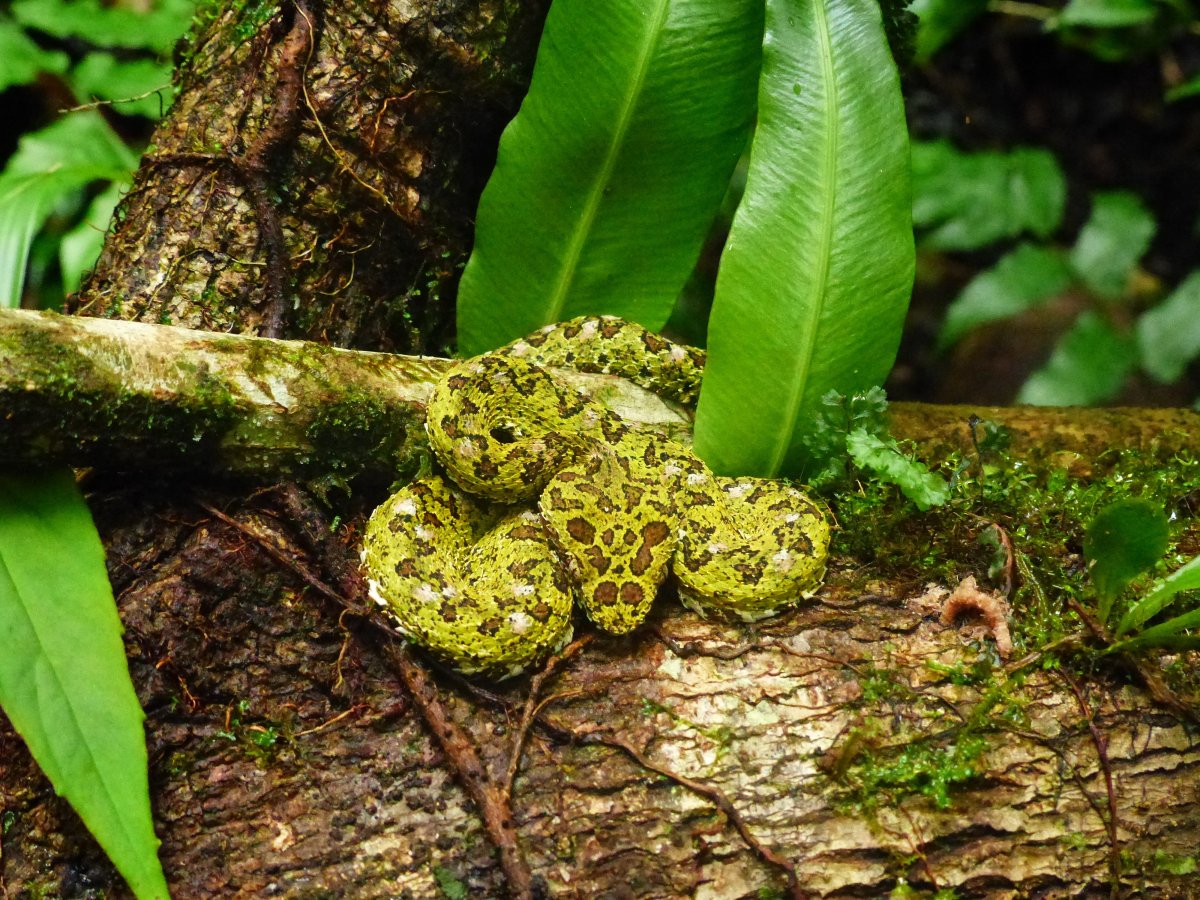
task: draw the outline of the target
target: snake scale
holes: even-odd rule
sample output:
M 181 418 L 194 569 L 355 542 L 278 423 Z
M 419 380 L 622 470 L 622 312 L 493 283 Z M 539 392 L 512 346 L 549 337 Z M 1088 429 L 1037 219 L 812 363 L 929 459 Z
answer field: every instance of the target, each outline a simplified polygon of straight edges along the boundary
M 630 427 L 609 410 L 554 378 L 552 367 L 619 374 L 684 403 L 694 402 L 699 390 L 702 355 L 614 317 L 590 317 L 550 326 L 497 352 L 453 363 L 437 383 L 427 406 L 426 431 L 442 472 L 430 472 L 397 491 L 374 511 L 364 533 L 361 557 L 371 596 L 411 640 L 461 672 L 499 678 L 516 675 L 569 641 L 576 604 L 596 626 L 617 635 L 631 631 L 644 620 L 661 584 L 673 575 L 682 601 L 702 614 L 751 621 L 770 616 L 812 595 L 823 578 L 830 531 L 822 510 L 795 487 L 765 479 L 717 477 L 685 446 Z

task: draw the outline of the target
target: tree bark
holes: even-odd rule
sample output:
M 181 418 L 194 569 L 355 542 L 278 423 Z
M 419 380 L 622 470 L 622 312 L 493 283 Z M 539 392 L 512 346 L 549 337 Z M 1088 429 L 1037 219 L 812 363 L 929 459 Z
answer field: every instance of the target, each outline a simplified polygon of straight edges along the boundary
M 871 577 L 873 560 L 838 556 L 820 596 L 798 611 L 753 628 L 700 621 L 664 596 L 649 624 L 627 639 L 597 638 L 543 687 L 543 705 L 516 772 L 511 818 L 537 890 L 564 897 L 885 896 L 903 882 L 921 891 L 954 887 L 960 897 L 1197 896 L 1200 835 L 1200 732 L 1111 669 L 1090 676 L 1033 666 L 978 684 L 946 675 L 991 660 L 990 643 L 972 644 L 940 620 L 940 602 L 913 577 Z M 350 589 L 346 565 L 379 486 L 325 493 L 326 507 L 292 484 L 230 489 L 222 477 L 172 475 L 168 449 L 138 452 L 136 440 L 90 458 L 89 499 L 106 544 L 135 685 L 148 716 L 152 799 L 174 896 L 505 896 L 501 863 L 446 748 L 418 712 L 423 696 L 364 616 L 346 613 L 314 580 Z M 183 58 L 179 99 L 148 154 L 98 267 L 72 307 L 99 316 L 387 350 L 436 351 L 448 337 L 452 287 L 469 242 L 470 218 L 502 125 L 518 104 L 545 2 L 296 3 L 224 7 L 203 22 Z M 121 881 L 5 723 L 0 728 L 0 888 L 7 895 L 123 896 Z M 1096 449 L 1128 443 L 1151 452 L 1197 451 L 1190 414 L 973 411 L 1006 421 L 1039 464 L 1085 474 Z M 464 731 L 499 785 L 508 767 L 529 680 L 494 688 L 436 675 L 443 725 Z M 924 790 L 864 789 L 864 758 L 918 761 L 935 762 L 920 787 L 953 775 L 956 752 L 971 756 L 943 808 Z M 896 421 L 932 454 L 971 444 L 966 411 L 900 407 Z M 396 400 L 395 460 L 406 459 L 420 390 Z M 188 337 L 165 356 L 214 361 L 239 344 Z M 354 383 L 336 352 L 316 350 L 322 382 Z M 929 547 L 955 539 L 932 517 L 914 519 Z M 308 372 L 287 393 L 320 405 Z M 1014 716 L 975 728 L 999 706 Z M 285 482 L 309 470 L 280 468 Z

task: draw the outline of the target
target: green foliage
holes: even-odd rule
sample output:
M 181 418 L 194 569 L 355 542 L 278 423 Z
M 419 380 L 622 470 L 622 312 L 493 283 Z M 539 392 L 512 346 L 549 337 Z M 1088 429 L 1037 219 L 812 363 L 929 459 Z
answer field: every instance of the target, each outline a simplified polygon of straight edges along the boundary
M 721 261 L 709 330 L 709 356 L 696 421 L 696 449 L 717 472 L 767 476 L 802 472 L 808 462 L 806 434 L 829 389 L 853 395 L 883 381 L 894 359 L 914 271 L 906 156 L 907 139 L 897 74 L 888 54 L 874 0 L 836 0 L 800 3 L 769 0 L 756 132 L 743 196 Z
M 945 140 L 929 142 L 912 142 L 913 219 L 923 248 L 950 250 L 971 250 L 1027 232 L 1043 238 L 1056 230 L 1061 222 L 1066 194 L 1066 181 L 1056 159 L 1046 150 L 1020 147 L 1009 152 L 962 153 Z
M 23 136 L 19 149 L 0 173 L 0 306 L 16 306 L 21 302 L 31 246 L 39 233 L 47 233 L 58 245 L 61 286 L 34 284 L 45 291 L 52 306 L 58 293 L 72 293 L 99 253 L 102 236 L 122 188 L 128 185 L 137 156 L 98 112 L 70 113 L 39 131 Z M 171 75 L 169 53 L 190 20 L 195 0 L 159 0 L 144 11 L 94 0 L 17 0 L 11 7 L 11 19 L 0 15 L 0 90 L 12 85 L 33 83 L 40 75 L 56 76 L 81 104 L 100 99 L 125 115 L 157 119 L 168 104 Z M 57 40 L 72 52 L 43 49 L 33 36 L 48 44 Z M 103 48 L 120 48 L 119 54 Z
M 82 190 L 95 180 L 125 185 L 137 159 L 96 112 L 89 111 L 70 115 L 21 139 L 18 150 L 0 175 L 0 306 L 20 306 L 26 263 L 33 238 L 56 208 L 77 203 Z
M 856 429 L 847 435 L 847 449 L 851 457 L 858 466 L 871 472 L 882 481 L 894 484 L 922 511 L 943 504 L 949 497 L 949 486 L 944 479 L 930 472 L 923 463 L 905 454 L 894 439 L 880 437 L 861 429 Z
M 1138 576 L 1152 568 L 1161 558 L 1169 543 L 1169 527 L 1166 515 L 1154 504 L 1140 499 L 1126 499 L 1111 504 L 1100 510 L 1087 527 L 1084 550 L 1090 561 L 1093 586 L 1098 597 L 1097 616 L 1103 624 L 1110 624 L 1115 601 Z M 1169 575 L 1156 580 L 1130 604 L 1113 629 L 1114 642 L 1106 650 L 1111 653 L 1158 647 L 1177 649 L 1200 648 L 1200 634 L 1192 633 L 1200 627 L 1200 606 L 1149 627 L 1142 627 L 1173 604 L 1181 594 L 1200 588 L 1200 557 L 1196 557 Z
M 60 51 L 43 50 L 27 35 L 24 29 L 7 17 L 0 16 L 0 92 L 14 85 L 24 84 L 34 80 L 40 72 L 60 74 L 66 71 L 69 60 L 67 54 Z
M 809 483 L 816 487 L 827 487 L 845 482 L 851 474 L 848 463 L 852 463 L 858 470 L 882 482 L 895 485 L 922 511 L 943 504 L 949 498 L 949 485 L 944 479 L 930 472 L 927 466 L 906 453 L 888 432 L 886 395 L 880 387 L 847 398 L 831 390 L 823 399 L 821 409 L 814 417 L 806 449 L 813 466 L 808 476 Z
M 495 170 L 480 201 L 475 247 L 461 280 L 458 309 L 459 350 L 466 355 L 481 353 L 551 323 L 585 313 L 616 314 L 660 329 L 693 265 L 750 132 L 762 33 L 762 0 L 686 0 L 682 2 L 622 0 L 598 8 L 585 0 L 558 0 L 551 6 L 527 98 L 502 137 Z
M 1102 60 L 1117 61 L 1151 52 L 1186 34 L 1195 24 L 1195 11 L 1192 4 L 1179 0 L 1070 0 L 1058 10 L 1052 5 L 1023 2 L 990 4 L 985 0 L 914 0 L 913 9 L 920 17 L 917 40 L 918 59 L 924 61 L 961 32 L 984 11 L 990 9 L 1003 14 L 1040 20 L 1047 31 L 1055 35 L 1066 45 L 1080 48 Z
M 139 898 L 168 897 L 167 887 L 156 855 L 158 844 L 151 821 L 141 709 L 130 681 L 119 621 L 107 577 L 103 550 L 86 506 L 69 472 L 50 475 L 0 478 L 0 638 L 0 705 L 57 791 L 69 801 Z
M 1097 514 L 1087 526 L 1084 543 L 1084 553 L 1092 562 L 1091 577 L 1100 600 L 1099 612 L 1102 621 L 1107 621 L 1113 602 L 1134 578 L 1154 565 L 1167 550 L 1169 539 L 1168 523 L 1161 509 L 1144 499 L 1130 498 L 1108 505 Z
M 948 309 L 938 337 L 939 348 L 944 349 L 956 342 L 974 328 L 1013 316 L 1042 304 L 1066 290 L 1072 284 L 1072 272 L 1063 254 L 1056 249 L 1035 244 L 1023 243 L 1001 258 L 992 268 L 981 273 L 972 280 Z
M 1056 22 L 1061 26 L 1085 26 L 1097 28 L 1112 28 L 1143 24 L 1153 19 L 1157 11 L 1157 0 L 1070 0 L 1060 13 Z
M 1059 341 L 1047 363 L 1030 377 L 1017 395 L 1017 402 L 1036 405 L 1081 406 L 1097 403 L 1112 397 L 1117 393 L 1136 364 L 1135 345 L 1131 337 L 1117 332 L 1102 316 L 1092 310 L 1080 315 Z
M 195 7 L 195 0 L 156 0 L 143 12 L 130 5 L 107 4 L 99 0 L 14 0 L 11 9 L 14 18 L 24 26 L 58 38 L 82 38 L 94 46 L 151 50 L 167 55 L 189 24 Z
M 1143 368 L 1152 378 L 1164 383 L 1172 382 L 1181 376 L 1186 365 L 1200 354 L 1200 286 L 1200 271 L 1193 273 L 1159 304 L 1142 315 L 1136 325 L 1136 336 L 1140 361 Z
M 987 747 L 987 739 L 977 734 L 962 734 L 951 744 L 945 745 L 933 740 L 912 741 L 892 752 L 866 754 L 864 760 L 855 767 L 854 776 L 859 785 L 859 794 L 868 799 L 884 791 L 923 795 L 930 799 L 938 809 L 947 809 L 951 804 L 951 789 L 979 775 L 979 761 Z
M 1061 337 L 1047 362 L 1028 379 L 1016 398 L 1018 402 L 1042 405 L 1087 405 L 1107 401 L 1119 393 L 1129 377 L 1139 366 L 1158 381 L 1169 382 L 1179 378 L 1192 360 L 1200 356 L 1200 317 L 1194 313 L 1200 298 L 1200 271 L 1187 278 L 1175 291 L 1139 316 L 1131 331 L 1118 307 L 1134 307 L 1139 301 L 1133 295 L 1139 264 L 1155 233 L 1156 223 L 1140 199 L 1126 191 L 1093 194 L 1091 214 L 1069 251 L 1048 243 L 1023 242 L 1000 258 L 994 266 L 976 275 L 948 308 L 938 338 L 939 349 L 945 350 L 973 329 L 1032 310 L 1072 290 L 1094 299 L 1093 308 L 1083 311 Z M 1013 228 L 1009 199 L 1001 192 L 977 190 L 974 205 L 962 201 L 965 219 L 952 217 L 939 226 L 959 235 L 968 233 L 989 240 Z M 914 209 L 955 209 L 945 194 L 943 179 L 915 177 Z M 1029 203 L 1028 208 L 1062 207 L 1059 188 L 1050 181 L 1025 183 L 1028 188 L 1047 190 L 1052 198 L 1048 204 Z M 986 167 L 997 166 L 997 154 L 976 154 Z M 977 249 L 981 244 L 966 240 L 954 249 Z M 924 246 L 947 246 L 926 240 Z
M 167 62 L 153 59 L 119 60 L 110 53 L 94 52 L 86 55 L 70 72 L 69 81 L 76 95 L 81 98 L 110 101 L 122 114 L 139 115 L 152 119 L 159 119 L 169 101 L 163 94 L 171 82 L 172 66 Z
M 466 900 L 470 896 L 467 885 L 454 874 L 450 869 L 440 866 L 433 866 L 433 874 L 440 893 L 447 900 Z
M 914 0 L 910 8 L 919 18 L 916 42 L 916 57 L 919 62 L 927 61 L 934 53 L 959 33 L 987 8 L 988 0 Z
M 1126 294 L 1130 276 L 1148 248 L 1156 230 L 1154 218 L 1136 195 L 1126 192 L 1112 192 L 1093 195 L 1091 216 L 1081 231 L 1070 253 L 1071 267 L 1082 282 L 1097 297 L 1107 300 L 1117 300 Z

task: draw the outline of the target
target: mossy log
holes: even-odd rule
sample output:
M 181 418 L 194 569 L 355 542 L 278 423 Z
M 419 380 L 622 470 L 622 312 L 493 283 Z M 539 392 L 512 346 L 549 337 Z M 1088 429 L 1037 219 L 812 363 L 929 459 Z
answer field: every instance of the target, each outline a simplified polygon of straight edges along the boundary
M 95 272 L 68 306 L 74 313 L 219 331 L 218 336 L 12 313 L 0 321 L 0 373 L 7 407 L 0 440 L 8 466 L 64 461 L 92 466 L 87 495 L 106 547 L 134 682 L 147 716 L 152 802 L 174 897 L 504 897 L 507 883 L 474 806 L 371 629 L 314 590 L 296 566 L 334 582 L 382 485 L 325 493 L 336 529 L 291 487 L 268 488 L 265 482 L 371 473 L 384 480 L 418 448 L 421 393 L 438 364 L 227 336 L 230 331 L 405 353 L 437 352 L 450 332 L 453 284 L 469 249 L 472 213 L 500 135 L 526 84 L 547 0 L 280 1 L 206 4 L 181 58 L 177 99 L 138 174 Z M 801 610 L 753 628 L 700 621 L 663 596 L 649 624 L 627 639 L 597 639 L 545 686 L 543 713 L 517 769 L 511 819 L 537 885 L 559 897 L 772 897 L 790 890 L 780 859 L 796 872 L 795 894 L 846 898 L 954 889 L 959 897 L 1200 896 L 1200 734 L 1117 669 L 1039 669 L 1009 679 L 982 644 L 941 623 L 924 559 L 974 543 L 974 518 L 954 524 L 931 514 L 905 520 L 904 571 L 883 568 L 871 554 L 837 556 L 823 591 Z M 0 717 L 0 896 L 125 896 L 122 881 Z M 970 414 L 1003 422 L 1030 464 L 1087 474 L 1088 462 L 1123 444 L 1159 454 L 1200 449 L 1192 413 L 897 408 L 894 422 L 930 459 L 970 445 Z M 502 782 L 528 682 L 473 686 L 439 673 L 440 701 Z M 892 764 L 898 786 L 863 792 L 864 759 Z M 1010 705 L 1022 716 L 982 730 L 967 725 Z M 956 552 L 955 577 L 983 572 L 987 560 Z M 952 678 L 986 662 L 994 678 Z
M 0 402 L 6 417 L 0 433 L 0 462 L 22 466 L 56 465 L 173 471 L 184 468 L 215 475 L 259 480 L 349 478 L 361 475 L 387 480 L 410 468 L 413 453 L 424 453 L 423 406 L 446 359 L 345 350 L 314 343 L 205 332 L 171 326 L 0 309 Z M 1164 457 L 1191 445 L 1200 425 L 1200 413 L 1174 409 L 1129 411 L 893 405 L 892 426 L 897 435 L 919 438 L 930 459 L 970 448 L 972 418 L 1001 422 L 1015 441 L 1014 449 L 1079 469 L 1087 463 L 1111 427 L 1121 431 L 1123 444 Z M 641 427 L 652 428 L 686 443 L 690 440 L 689 413 L 620 378 L 563 371 L 563 377 Z

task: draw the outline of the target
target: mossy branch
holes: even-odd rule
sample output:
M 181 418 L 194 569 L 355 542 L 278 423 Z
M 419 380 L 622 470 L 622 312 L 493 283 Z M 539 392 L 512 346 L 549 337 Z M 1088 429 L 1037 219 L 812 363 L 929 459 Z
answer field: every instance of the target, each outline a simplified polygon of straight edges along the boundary
M 440 359 L 343 350 L 312 343 L 203 332 L 167 326 L 0 309 L 0 402 L 5 413 L 0 433 L 0 462 L 25 466 L 55 464 L 165 470 L 187 468 L 257 479 L 370 476 L 390 478 L 424 447 L 424 401 L 446 363 Z M 1064 455 L 1062 464 L 1073 466 L 1095 455 L 1097 446 L 1135 446 L 1165 454 L 1196 445 L 1200 415 L 1189 410 L 1117 410 L 943 407 L 893 404 L 893 430 L 922 442 L 921 455 L 936 460 L 952 449 L 970 449 L 970 416 L 995 419 L 1009 429 L 1023 454 Z M 564 376 L 630 421 L 687 441 L 691 437 L 688 414 L 620 378 L 563 372 Z
M 0 434 L 0 463 L 21 466 L 59 464 L 162 471 L 180 467 L 262 479 L 365 475 L 389 478 L 424 446 L 424 402 L 446 362 L 439 359 L 342 350 L 311 343 L 202 332 L 167 326 L 11 310 L 0 311 L 0 407 L 5 411 Z M 677 434 L 688 425 L 686 416 L 631 384 L 610 376 L 571 376 L 580 386 L 631 420 Z

